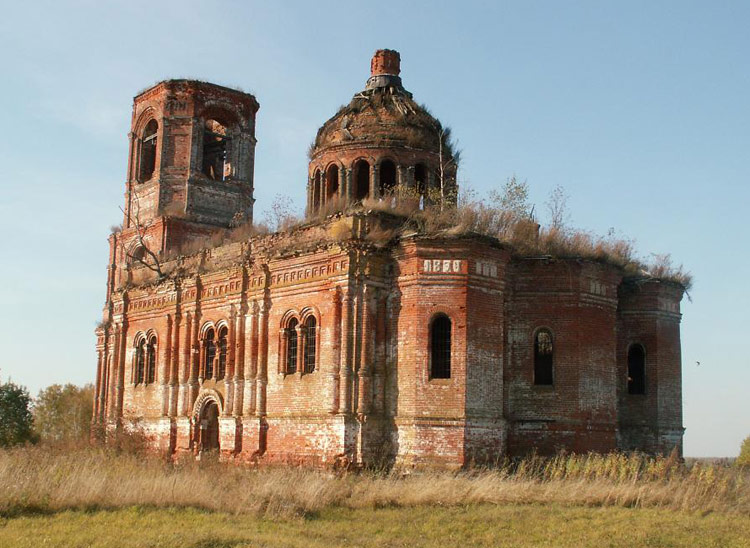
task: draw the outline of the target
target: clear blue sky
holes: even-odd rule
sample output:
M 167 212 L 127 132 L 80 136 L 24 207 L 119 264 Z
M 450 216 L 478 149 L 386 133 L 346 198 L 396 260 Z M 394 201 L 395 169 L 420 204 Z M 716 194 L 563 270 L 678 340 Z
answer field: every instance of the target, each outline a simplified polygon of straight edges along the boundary
M 573 225 L 604 234 L 611 227 L 635 239 L 641 254 L 668 252 L 694 274 L 693 302 L 683 302 L 683 344 L 685 451 L 688 456 L 735 456 L 742 438 L 750 434 L 750 354 L 747 343 L 750 310 L 748 220 L 750 200 L 750 2 L 567 1 L 457 2 L 381 0 L 377 2 L 102 2 L 48 1 L 4 2 L 0 24 L 2 131 L 0 135 L 0 258 L 0 348 L 0 375 L 28 386 L 32 393 L 53 382 L 91 382 L 95 371 L 94 330 L 103 306 L 109 226 L 120 223 L 132 97 L 143 88 L 165 78 L 192 77 L 240 87 L 255 94 L 260 102 L 256 172 L 257 211 L 262 212 L 279 191 L 304 204 L 306 149 L 321 124 L 366 83 L 372 51 L 386 47 L 401 51 L 404 86 L 453 129 L 464 155 L 459 180 L 483 193 L 514 175 L 527 180 L 538 212 L 555 184 L 567 189 Z

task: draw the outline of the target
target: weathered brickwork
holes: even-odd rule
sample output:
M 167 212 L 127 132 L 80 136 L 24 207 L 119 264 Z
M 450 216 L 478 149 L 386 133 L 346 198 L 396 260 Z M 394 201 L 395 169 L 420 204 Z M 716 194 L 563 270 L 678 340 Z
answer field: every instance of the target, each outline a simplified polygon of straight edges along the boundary
M 466 466 L 530 452 L 638 450 L 664 453 L 682 444 L 680 333 L 681 286 L 654 280 L 626 278 L 618 267 L 586 260 L 518 257 L 502 243 L 487 237 L 435 238 L 415 234 L 384 245 L 370 235 L 401 222 L 387 214 L 363 210 L 318 217 L 322 220 L 277 234 L 228 238 L 237 224 L 252 220 L 256 99 L 249 95 L 206 83 L 178 80 L 161 83 L 135 97 L 123 229 L 111 236 L 106 301 L 102 325 L 97 330 L 95 423 L 113 428 L 142 429 L 157 450 L 175 455 L 218 449 L 224 457 L 246 462 L 349 466 L 389 463 L 404 466 Z M 332 201 L 355 202 L 365 198 L 399 200 L 412 189 L 431 200 L 424 188 L 455 189 L 455 166 L 442 146 L 439 123 L 415 104 L 401 84 L 398 52 L 378 50 L 365 91 L 321 128 L 311 156 L 307 206 L 313 213 Z M 440 193 L 450 208 L 451 192 Z
M 664 452 L 681 443 L 683 431 L 682 417 L 680 321 L 679 304 L 682 292 L 678 289 L 665 284 L 646 284 L 642 285 L 625 285 L 620 288 L 620 307 L 618 311 L 617 327 L 618 397 L 618 424 L 619 445 L 625 449 L 640 448 L 650 452 Z M 628 394 L 626 382 L 628 351 L 634 344 L 642 345 L 645 351 L 646 378 L 644 394 Z

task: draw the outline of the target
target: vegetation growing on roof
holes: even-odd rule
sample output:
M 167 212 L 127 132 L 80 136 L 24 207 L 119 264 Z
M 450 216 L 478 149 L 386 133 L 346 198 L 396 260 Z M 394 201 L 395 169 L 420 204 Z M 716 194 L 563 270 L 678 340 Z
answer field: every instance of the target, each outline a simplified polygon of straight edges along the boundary
M 501 245 L 508 246 L 516 258 L 583 259 L 609 264 L 620 267 L 628 280 L 657 280 L 679 284 L 688 292 L 692 286 L 692 276 L 680 265 L 674 265 L 669 254 L 656 254 L 649 260 L 639 257 L 633 240 L 619 235 L 612 228 L 605 236 L 569 226 L 566 205 L 567 197 L 560 187 L 554 189 L 547 204 L 551 218 L 550 224 L 545 226 L 537 222 L 533 207 L 529 201 L 527 183 L 511 176 L 500 189 L 492 190 L 483 200 L 470 188 L 459 194 L 456 207 L 441 207 L 437 188 L 422 202 L 418 196 L 403 188 L 399 193 L 378 199 L 368 198 L 359 203 L 349 204 L 342 200 L 333 200 L 314 214 L 304 217 L 296 213 L 293 203 L 283 196 L 277 196 L 263 224 L 244 223 L 230 230 L 195 240 L 184 246 L 164 264 L 170 278 L 193 271 L 181 257 L 196 256 L 226 245 L 244 243 L 245 252 L 238 252 L 235 263 L 251 256 L 278 257 L 304 254 L 348 241 L 360 240 L 377 248 L 390 247 L 406 237 L 446 238 L 487 237 Z M 350 222 L 343 222 L 348 215 L 373 214 L 362 231 L 356 232 Z M 204 272 L 227 266 L 221 262 L 202 260 L 193 262 Z M 130 280 L 136 286 L 155 280 L 145 272 L 140 272 Z
M 553 205 L 557 210 L 550 225 L 542 226 L 536 220 L 528 196 L 527 184 L 511 177 L 499 191 L 491 191 L 486 199 L 479 199 L 471 189 L 459 195 L 457 207 L 439 208 L 439 197 L 435 196 L 421 210 L 418 198 L 395 200 L 367 200 L 362 204 L 365 209 L 388 212 L 404 217 L 405 221 L 394 238 L 407 234 L 414 235 L 451 238 L 475 235 L 487 236 L 509 246 L 516 257 L 544 257 L 563 259 L 586 259 L 614 265 L 621 268 L 626 277 L 660 280 L 679 284 L 688 292 L 692 286 L 692 276 L 680 265 L 673 265 L 669 254 L 657 254 L 649 260 L 638 257 L 633 239 L 619 236 L 613 228 L 604 236 L 569 226 L 563 222 L 567 217 L 563 204 L 559 203 L 560 189 L 552 190 L 559 198 Z
M 365 139 L 383 143 L 401 141 L 407 146 L 431 150 L 437 150 L 442 146 L 443 153 L 457 164 L 459 155 L 451 135 L 450 128 L 444 126 L 426 107 L 415 102 L 410 93 L 400 88 L 377 88 L 363 91 L 355 95 L 349 103 L 340 107 L 334 115 L 322 125 L 308 151 L 308 155 L 311 160 L 320 148 L 327 145 L 350 140 Z M 366 126 L 387 125 L 391 127 L 397 126 L 401 129 L 397 132 L 389 131 L 382 134 L 374 130 L 363 133 L 355 131 L 359 124 Z

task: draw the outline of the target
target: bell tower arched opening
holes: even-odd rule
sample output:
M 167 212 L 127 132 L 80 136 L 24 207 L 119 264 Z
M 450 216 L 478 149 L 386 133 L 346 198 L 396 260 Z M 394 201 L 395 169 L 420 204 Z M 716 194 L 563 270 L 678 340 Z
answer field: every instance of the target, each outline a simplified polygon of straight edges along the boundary
M 144 129 L 141 141 L 140 156 L 140 161 L 139 163 L 140 171 L 138 179 L 141 183 L 148 181 L 153 177 L 156 164 L 157 140 L 158 123 L 152 119 L 148 123 Z
M 228 160 L 228 149 L 229 141 L 227 127 L 216 120 L 210 119 L 205 121 L 204 127 L 203 148 L 203 160 L 202 169 L 203 173 L 213 180 L 222 181 L 229 177 L 230 172 Z

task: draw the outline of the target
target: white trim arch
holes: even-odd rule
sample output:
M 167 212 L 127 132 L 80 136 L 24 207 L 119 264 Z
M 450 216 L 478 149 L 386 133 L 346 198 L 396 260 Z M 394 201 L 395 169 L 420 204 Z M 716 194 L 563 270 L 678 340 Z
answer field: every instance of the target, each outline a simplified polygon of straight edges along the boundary
M 195 422 L 197 422 L 205 405 L 210 402 L 216 403 L 219 409 L 220 416 L 224 414 L 224 404 L 222 396 L 218 391 L 211 389 L 202 389 L 195 400 L 191 414 L 191 416 Z

